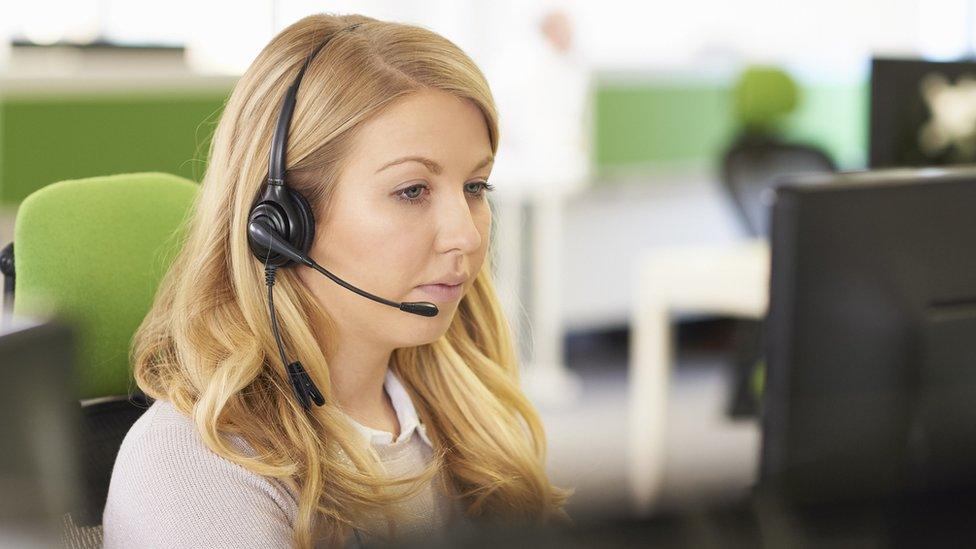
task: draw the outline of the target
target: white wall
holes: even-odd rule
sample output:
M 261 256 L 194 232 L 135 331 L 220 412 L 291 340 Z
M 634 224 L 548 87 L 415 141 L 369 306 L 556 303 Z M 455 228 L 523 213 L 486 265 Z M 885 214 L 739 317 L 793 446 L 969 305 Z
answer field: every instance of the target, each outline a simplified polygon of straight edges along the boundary
M 957 57 L 973 50 L 974 0 L 674 0 L 635 2 L 631 0 L 331 0 L 165 0 L 32 0 L 28 2 L 4 2 L 0 36 L 29 34 L 45 40 L 60 37 L 80 40 L 99 32 L 111 40 L 126 43 L 184 44 L 201 51 L 196 57 L 213 57 L 207 62 L 200 62 L 200 71 L 242 72 L 247 62 L 274 34 L 301 17 L 318 12 L 355 13 L 423 25 L 449 37 L 480 62 L 487 62 L 494 51 L 520 41 L 533 30 L 537 17 L 548 8 L 560 6 L 570 14 L 578 31 L 579 45 L 595 67 L 605 68 L 638 68 L 696 69 L 755 61 L 786 63 L 801 71 L 829 74 L 859 72 L 871 53 L 922 55 L 939 58 Z

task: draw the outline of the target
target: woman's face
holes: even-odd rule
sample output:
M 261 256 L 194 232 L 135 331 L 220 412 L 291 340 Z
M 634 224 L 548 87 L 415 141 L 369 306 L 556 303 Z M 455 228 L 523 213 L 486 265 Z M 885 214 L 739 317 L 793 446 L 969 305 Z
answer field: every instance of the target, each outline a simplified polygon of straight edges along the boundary
M 326 218 L 317 218 L 316 236 L 309 255 L 333 274 L 366 291 L 392 301 L 432 301 L 440 311 L 435 318 L 406 313 L 355 294 L 308 267 L 300 267 L 300 277 L 336 322 L 340 344 L 367 344 L 383 351 L 430 343 L 446 332 L 461 299 L 481 269 L 490 239 L 491 211 L 483 184 L 490 173 L 492 157 L 487 125 L 476 104 L 439 90 L 422 90 L 403 98 L 362 127 L 353 144 L 347 166 L 341 175 Z M 441 282 L 460 285 L 454 291 L 423 287 Z

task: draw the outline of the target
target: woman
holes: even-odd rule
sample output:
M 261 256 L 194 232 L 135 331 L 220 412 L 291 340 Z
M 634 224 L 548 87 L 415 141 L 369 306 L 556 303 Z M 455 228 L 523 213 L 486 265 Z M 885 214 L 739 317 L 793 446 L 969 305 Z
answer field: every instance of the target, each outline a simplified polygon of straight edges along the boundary
M 128 433 L 116 462 L 104 517 L 105 546 L 312 546 L 435 533 L 465 517 L 512 521 L 541 521 L 560 516 L 568 493 L 550 484 L 544 471 L 545 441 L 539 417 L 519 389 L 517 366 L 508 326 L 494 293 L 488 251 L 491 227 L 488 177 L 498 142 L 496 111 L 483 74 L 454 43 L 421 28 L 354 16 L 315 15 L 291 25 L 269 43 L 234 87 L 215 133 L 207 169 L 185 241 L 133 343 L 136 382 L 155 402 Z M 265 265 L 249 248 L 249 217 L 269 178 L 268 153 L 284 96 L 307 59 L 288 132 L 285 181 L 304 196 L 315 219 L 310 259 L 358 287 L 392 300 L 433 302 L 440 312 L 420 317 L 362 297 L 304 264 L 280 269 L 267 281 Z M 270 326 L 267 282 L 272 283 L 281 350 Z M 300 373 L 315 387 L 303 398 L 292 384 Z M 286 361 L 300 362 L 297 375 Z

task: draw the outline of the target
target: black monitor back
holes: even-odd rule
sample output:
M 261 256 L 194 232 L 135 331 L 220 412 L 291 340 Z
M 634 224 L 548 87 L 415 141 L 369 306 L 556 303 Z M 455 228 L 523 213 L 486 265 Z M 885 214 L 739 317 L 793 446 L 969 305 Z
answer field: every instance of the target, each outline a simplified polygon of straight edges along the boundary
M 803 177 L 777 191 L 772 217 L 772 265 L 766 349 L 768 367 L 762 414 L 761 482 L 795 501 L 858 499 L 972 486 L 976 480 L 976 168 L 893 170 Z
M 72 389 L 74 354 L 74 335 L 68 325 L 60 322 L 5 317 L 0 322 L 0 441 L 0 520 L 0 547 L 11 538 L 44 546 L 51 540 L 57 541 L 63 514 L 77 508 L 82 500 L 78 451 L 79 408 Z
M 912 59 L 892 59 L 874 58 L 871 63 L 869 165 L 873 169 L 881 168 L 934 166 L 967 163 L 976 163 L 976 118 L 965 120 L 976 114 L 976 61 L 941 62 Z M 962 138 L 946 128 L 944 124 L 934 124 L 932 104 L 936 102 L 948 108 L 952 124 L 968 121 L 969 135 Z M 938 135 L 954 136 L 943 143 Z

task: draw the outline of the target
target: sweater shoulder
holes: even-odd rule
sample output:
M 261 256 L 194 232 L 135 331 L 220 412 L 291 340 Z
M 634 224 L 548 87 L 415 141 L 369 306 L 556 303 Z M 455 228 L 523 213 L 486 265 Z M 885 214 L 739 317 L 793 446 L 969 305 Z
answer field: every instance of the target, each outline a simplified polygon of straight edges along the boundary
M 119 469 L 126 465 L 151 465 L 162 473 L 169 472 L 167 467 L 178 467 L 184 474 L 188 469 L 201 470 L 262 478 L 213 452 L 204 442 L 191 418 L 184 415 L 167 401 L 155 401 L 135 422 L 125 436 L 116 458 L 115 469 Z M 229 436 L 226 441 L 245 455 L 254 455 L 250 448 L 239 436 Z
M 170 402 L 156 401 L 132 426 L 121 445 L 113 469 L 103 521 L 106 546 L 184 546 L 201 544 L 209 546 L 233 546 L 232 540 L 263 540 L 272 546 L 289 544 L 297 506 L 294 494 L 279 480 L 258 475 L 216 454 L 204 443 L 191 419 L 183 415 Z M 248 454 L 248 447 L 238 439 L 228 438 L 229 442 Z

